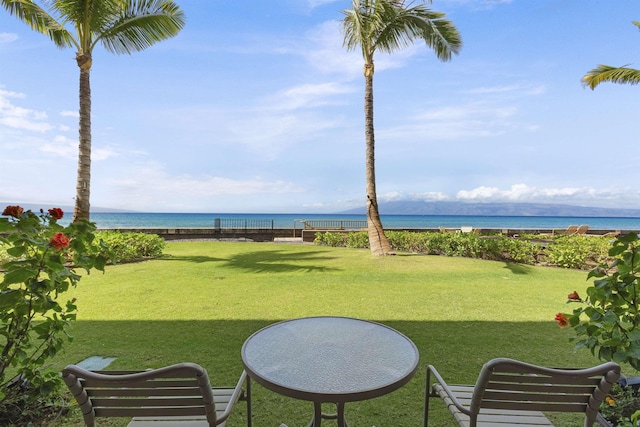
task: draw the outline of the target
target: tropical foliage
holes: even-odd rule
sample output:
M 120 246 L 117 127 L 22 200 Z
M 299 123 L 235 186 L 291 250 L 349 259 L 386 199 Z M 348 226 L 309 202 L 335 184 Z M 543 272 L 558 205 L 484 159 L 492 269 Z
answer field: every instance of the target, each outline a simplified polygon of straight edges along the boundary
M 457 54 L 462 45 L 460 35 L 452 23 L 446 19 L 444 14 L 430 10 L 423 4 L 405 4 L 405 0 L 352 0 L 352 9 L 343 10 L 344 46 L 349 50 L 360 48 L 364 61 L 365 92 L 364 97 L 366 153 L 365 157 L 368 231 L 370 249 L 373 255 L 387 255 L 392 251 L 380 220 L 377 200 L 375 176 L 375 145 L 373 111 L 373 90 L 374 56 L 377 51 L 392 53 L 408 46 L 421 38 L 435 53 L 439 60 L 446 61 L 451 59 L 452 54 Z
M 79 150 L 75 205 L 73 221 L 88 220 L 90 216 L 91 136 L 91 102 L 90 73 L 92 66 L 93 51 L 99 42 L 109 52 L 119 54 L 141 51 L 160 41 L 175 36 L 183 28 L 185 21 L 183 13 L 173 0 L 57 0 L 37 2 L 33 0 L 0 0 L 0 4 L 11 14 L 19 18 L 34 30 L 47 35 L 58 48 L 73 47 L 76 51 L 75 59 L 80 71 L 79 108 Z
M 634 85 L 640 83 L 640 70 L 627 67 L 628 66 L 616 67 L 605 65 L 600 65 L 588 72 L 582 79 L 583 85 L 593 90 L 600 84 L 604 82 L 610 82 L 620 84 L 629 84 Z M 636 21 L 632 21 L 633 24 L 640 29 L 640 22 Z
M 406 231 L 386 231 L 392 250 L 400 252 L 418 253 L 434 255 L 457 256 L 518 263 L 532 265 L 543 265 L 577 269 L 590 269 L 604 262 L 614 260 L 607 255 L 612 243 L 609 237 L 586 236 L 558 236 L 548 239 L 543 239 L 535 235 L 523 235 L 518 238 L 498 234 L 492 235 L 480 235 L 472 233 L 424 232 Z M 368 240 L 365 232 L 326 232 L 316 234 L 315 244 L 326 246 L 360 248 L 368 248 Z
M 615 259 L 607 264 L 602 264 L 589 272 L 588 277 L 594 279 L 593 285 L 587 289 L 587 295 L 583 300 L 576 291 L 568 296 L 568 302 L 580 304 L 571 314 L 559 313 L 556 319 L 561 326 L 571 326 L 577 335 L 576 348 L 588 348 L 593 354 L 602 360 L 626 363 L 636 370 L 640 369 L 640 238 L 635 232 L 616 239 L 608 254 Z
M 107 259 L 100 253 L 104 251 L 95 237 L 95 224 L 85 221 L 77 221 L 64 228 L 56 222 L 64 216 L 62 209 L 54 208 L 39 214 L 24 210 L 19 206 L 7 206 L 0 217 L 0 244 L 11 258 L 1 263 L 2 279 L 0 283 L 0 413 L 9 416 L 16 410 L 18 418 L 23 409 L 38 406 L 38 402 L 54 394 L 61 384 L 60 374 L 47 366 L 48 361 L 60 351 L 64 343 L 69 339 L 68 328 L 71 321 L 75 320 L 77 307 L 74 299 L 60 300 L 62 294 L 78 283 L 81 277 L 75 270 L 103 270 Z M 0 424 L 7 425 L 8 420 L 0 417 Z

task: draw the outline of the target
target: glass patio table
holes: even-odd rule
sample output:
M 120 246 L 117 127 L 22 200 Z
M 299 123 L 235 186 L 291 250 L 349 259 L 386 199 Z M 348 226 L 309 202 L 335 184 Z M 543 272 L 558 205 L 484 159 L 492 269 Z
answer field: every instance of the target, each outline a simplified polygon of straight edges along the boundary
M 309 426 L 319 427 L 322 419 L 337 419 L 339 427 L 346 427 L 344 408 L 345 403 L 373 398 L 389 393 L 405 385 L 414 375 L 418 367 L 419 353 L 414 343 L 404 335 L 394 329 L 378 323 L 353 318 L 328 316 L 295 319 L 281 322 L 268 326 L 251 335 L 245 342 L 242 348 L 243 365 L 250 378 L 267 389 L 289 397 L 314 402 L 314 414 Z M 322 413 L 322 403 L 336 404 L 336 414 Z

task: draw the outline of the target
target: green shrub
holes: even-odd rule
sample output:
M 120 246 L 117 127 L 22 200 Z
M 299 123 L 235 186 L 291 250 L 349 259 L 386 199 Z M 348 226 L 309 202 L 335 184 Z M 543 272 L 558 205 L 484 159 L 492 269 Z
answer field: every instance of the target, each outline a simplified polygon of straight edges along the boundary
M 315 244 L 323 246 L 338 247 L 347 247 L 347 237 L 348 237 L 346 233 L 325 232 L 323 233 L 317 233 L 314 242 Z
M 553 243 L 548 246 L 546 253 L 551 264 L 566 268 L 587 269 L 593 268 L 598 265 L 608 260 L 608 251 L 612 245 L 608 238 L 600 238 L 592 236 L 563 236 L 555 239 Z
M 161 256 L 166 243 L 159 235 L 137 232 L 103 231 L 97 233 L 97 237 L 103 241 L 108 248 L 107 259 L 112 263 L 127 262 Z
M 314 242 L 314 244 L 325 246 L 336 247 L 361 248 L 369 248 L 368 236 L 367 232 L 361 231 L 355 232 L 327 232 L 317 233 Z
M 347 247 L 352 248 L 361 248 L 365 249 L 369 248 L 368 232 L 361 231 L 359 232 L 351 232 L 347 233 Z
M 505 237 L 494 239 L 487 239 L 483 240 L 486 249 L 487 259 L 502 261 L 507 261 L 525 264 L 535 264 L 544 248 L 528 240 L 523 240 Z
M 399 231 L 389 230 L 385 233 L 394 251 L 435 255 L 468 257 L 533 265 L 538 264 L 553 265 L 566 268 L 588 269 L 612 259 L 607 255 L 612 243 L 610 239 L 593 236 L 561 236 L 551 240 L 540 240 L 540 236 L 528 235 L 515 238 L 499 234 L 491 236 L 472 233 L 427 232 Z M 325 246 L 359 248 L 368 248 L 368 237 L 366 232 L 326 232 L 317 234 L 314 243 Z
M 386 234 L 390 244 L 394 250 L 403 252 L 420 253 L 428 253 L 429 241 L 432 233 L 425 233 L 406 231 L 392 231 L 386 232 Z

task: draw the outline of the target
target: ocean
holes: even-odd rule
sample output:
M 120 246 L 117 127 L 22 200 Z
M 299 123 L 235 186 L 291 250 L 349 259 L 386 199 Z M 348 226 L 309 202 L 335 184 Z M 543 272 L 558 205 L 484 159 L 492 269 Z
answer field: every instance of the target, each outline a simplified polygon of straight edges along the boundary
M 640 218 L 616 217 L 553 217 L 531 216 L 458 216 L 424 215 L 381 215 L 383 226 L 388 229 L 415 229 L 444 227 L 453 228 L 468 226 L 475 228 L 510 229 L 559 229 L 574 225 L 588 224 L 591 230 L 640 230 Z M 295 229 L 302 228 L 301 220 L 326 220 L 330 219 L 351 220 L 366 220 L 366 215 L 334 214 L 265 214 L 193 213 L 91 213 L 91 219 L 100 229 L 153 228 L 213 228 L 215 219 L 273 220 L 274 228 Z

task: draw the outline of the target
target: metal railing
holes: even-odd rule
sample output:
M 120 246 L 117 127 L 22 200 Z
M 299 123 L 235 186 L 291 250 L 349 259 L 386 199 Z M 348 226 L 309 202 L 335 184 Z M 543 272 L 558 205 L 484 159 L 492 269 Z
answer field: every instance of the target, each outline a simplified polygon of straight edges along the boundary
M 260 219 L 252 219 L 232 218 L 234 219 L 214 218 L 214 228 L 220 230 L 274 230 L 274 220 Z
M 359 230 L 367 227 L 367 220 L 346 220 L 337 219 L 333 220 L 296 220 L 303 224 L 305 230 Z

